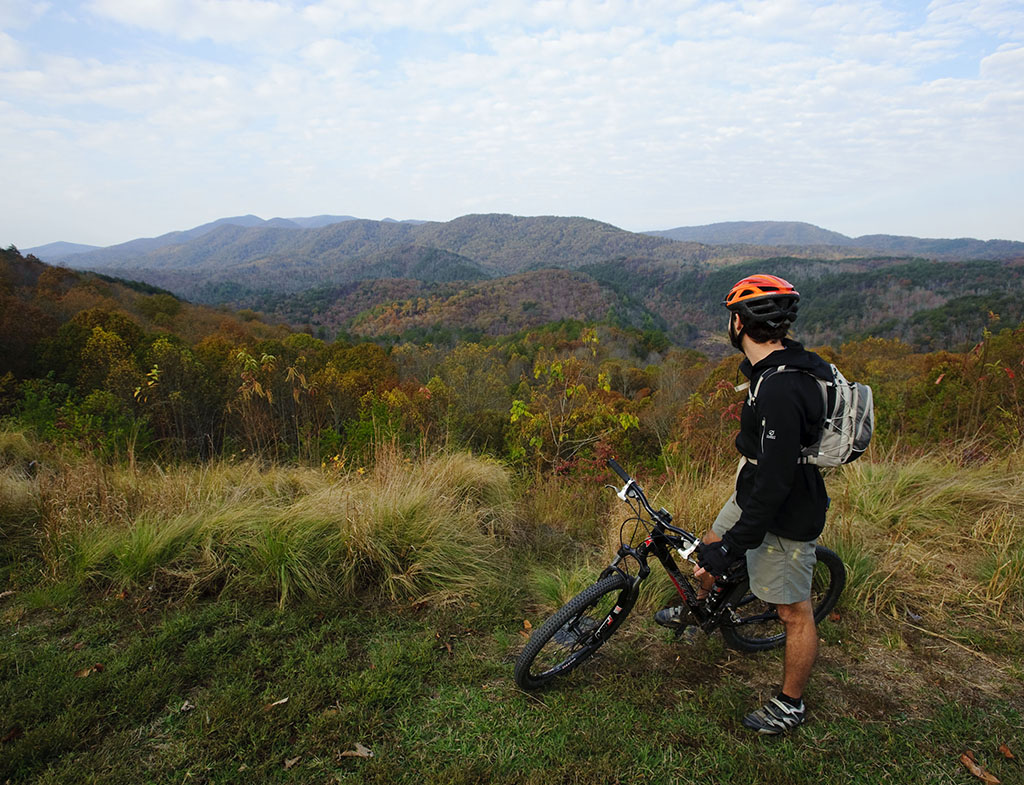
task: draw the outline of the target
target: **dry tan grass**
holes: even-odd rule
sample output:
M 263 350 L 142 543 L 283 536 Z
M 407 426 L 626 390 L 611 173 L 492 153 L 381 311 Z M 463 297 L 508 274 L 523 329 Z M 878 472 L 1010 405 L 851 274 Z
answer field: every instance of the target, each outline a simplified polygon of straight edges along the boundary
M 999 617 L 1021 618 L 1021 605 L 1010 600 L 1024 596 L 1021 514 L 1024 510 L 1024 483 L 1021 479 L 1021 456 L 1015 453 L 985 464 L 963 466 L 931 456 L 907 462 L 854 464 L 835 473 L 829 480 L 834 502 L 826 537 L 843 556 L 851 573 L 847 599 L 873 611 L 883 611 L 898 617 L 936 613 L 947 607 L 959 611 L 970 610 Z
M 18 479 L 9 470 L 0 475 L 0 530 L 30 517 L 28 547 L 53 580 L 155 586 L 182 596 L 210 590 L 272 593 L 282 604 L 294 595 L 313 597 L 344 596 L 368 591 L 392 599 L 441 603 L 458 602 L 497 580 L 511 514 L 512 488 L 508 472 L 496 462 L 461 453 L 444 453 L 411 460 L 392 450 L 382 450 L 371 469 L 347 472 L 229 462 L 192 466 L 113 467 L 87 459 L 56 461 L 35 480 Z
M 453 602 L 502 571 L 509 544 L 520 560 L 559 560 L 558 569 L 536 581 L 539 594 L 552 604 L 584 588 L 615 553 L 628 509 L 596 480 L 545 475 L 516 490 L 506 469 L 495 461 L 460 452 L 410 457 L 393 448 L 381 448 L 369 469 L 337 471 L 225 461 L 197 466 L 112 466 L 92 459 L 50 456 L 35 476 L 25 471 L 24 459 L 43 451 L 19 433 L 5 431 L 0 442 L 7 462 L 0 469 L 0 527 L 7 549 L 33 547 L 50 579 L 102 580 L 119 584 L 162 582 L 178 592 L 236 589 L 272 592 L 282 602 L 295 593 L 314 596 L 360 592 L 370 588 L 388 598 L 427 598 Z M 1021 453 L 1008 453 L 997 460 L 966 466 L 938 456 L 859 462 L 828 473 L 827 484 L 834 501 L 822 541 L 841 553 L 850 574 L 844 605 L 901 618 L 964 611 L 1004 623 L 1024 621 L 1024 476 Z M 732 488 L 732 471 L 724 470 L 704 479 L 681 473 L 662 484 L 646 483 L 653 504 L 671 509 L 679 526 L 703 533 Z M 646 584 L 640 607 L 658 606 L 672 591 L 655 566 L 655 577 Z
M 826 484 L 833 501 L 821 542 L 839 552 L 847 566 L 848 582 L 842 604 L 899 618 L 948 617 L 948 613 L 974 614 L 1000 624 L 1024 621 L 1024 477 L 1022 456 L 1014 452 L 989 463 L 965 466 L 938 456 L 860 462 L 827 472 Z M 594 503 L 590 525 L 597 530 L 590 547 L 578 552 L 575 558 L 533 581 L 546 605 L 582 590 L 612 557 L 623 535 L 628 541 L 634 526 L 622 525 L 630 510 L 609 491 L 603 491 L 600 504 Z M 665 506 L 675 515 L 675 524 L 701 535 L 705 531 L 732 490 L 733 472 L 724 470 L 703 479 L 680 474 L 663 485 L 649 485 L 645 489 L 654 507 Z M 646 611 L 673 597 L 674 593 L 657 564 L 644 587 L 638 607 Z M 544 483 L 545 506 L 555 509 L 572 495 L 572 477 Z M 576 522 L 574 526 L 585 529 L 587 522 Z

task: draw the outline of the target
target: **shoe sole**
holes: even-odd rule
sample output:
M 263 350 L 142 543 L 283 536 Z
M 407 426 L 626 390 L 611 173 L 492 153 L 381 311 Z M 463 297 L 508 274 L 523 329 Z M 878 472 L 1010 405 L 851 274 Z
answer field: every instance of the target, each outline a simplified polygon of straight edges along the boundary
M 745 717 L 741 724 L 748 729 L 753 731 L 761 735 L 783 735 L 794 730 L 804 724 L 805 720 L 789 728 L 778 729 L 770 728 L 766 728 L 753 723 L 748 723 Z

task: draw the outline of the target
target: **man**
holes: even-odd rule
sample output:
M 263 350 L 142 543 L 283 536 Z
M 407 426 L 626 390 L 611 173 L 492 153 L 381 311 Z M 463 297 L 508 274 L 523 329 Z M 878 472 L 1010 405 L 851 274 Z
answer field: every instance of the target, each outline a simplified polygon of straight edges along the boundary
M 820 435 L 824 404 L 816 377 L 831 379 L 830 367 L 818 356 L 785 337 L 790 324 L 796 319 L 799 294 L 789 282 L 775 276 L 758 274 L 735 283 L 723 303 L 730 311 L 729 334 L 732 344 L 746 356 L 740 367 L 754 391 L 764 370 L 783 365 L 809 373 L 774 373 L 762 384 L 754 401 L 749 394 L 741 413 L 741 428 L 735 442 L 741 458 L 734 492 L 697 548 L 699 568 L 695 569 L 705 591 L 739 559 L 746 558 L 752 591 L 762 600 L 775 605 L 786 632 L 783 681 L 780 694 L 742 720 L 746 727 L 763 734 L 781 734 L 801 724 L 807 715 L 802 696 L 817 653 L 817 636 L 810 597 L 816 540 L 823 528 L 828 499 L 818 467 L 799 462 L 801 447 L 813 444 Z M 661 625 L 679 628 L 686 624 L 683 607 L 660 610 L 655 618 Z

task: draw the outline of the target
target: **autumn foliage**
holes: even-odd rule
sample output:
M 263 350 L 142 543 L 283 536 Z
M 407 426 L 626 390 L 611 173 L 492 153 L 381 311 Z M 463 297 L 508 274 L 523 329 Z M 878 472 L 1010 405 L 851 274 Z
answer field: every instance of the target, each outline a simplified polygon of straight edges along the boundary
M 470 447 L 537 470 L 562 472 L 612 453 L 638 464 L 693 471 L 730 462 L 742 396 L 736 354 L 716 362 L 697 352 L 675 350 L 655 332 L 565 321 L 497 337 L 445 344 L 326 340 L 262 321 L 256 314 L 197 307 L 155 288 L 51 267 L 9 248 L 0 255 L 0 410 L 43 438 L 111 457 L 168 457 L 195 459 L 248 455 L 326 465 L 366 459 L 378 444 L 393 443 L 423 449 L 441 446 Z M 939 448 L 975 461 L 1020 444 L 1024 417 L 1019 374 L 1024 372 L 1024 332 L 992 315 L 973 350 L 918 352 L 898 339 L 867 338 L 817 350 L 851 377 L 874 387 L 878 423 L 875 445 L 919 452 Z

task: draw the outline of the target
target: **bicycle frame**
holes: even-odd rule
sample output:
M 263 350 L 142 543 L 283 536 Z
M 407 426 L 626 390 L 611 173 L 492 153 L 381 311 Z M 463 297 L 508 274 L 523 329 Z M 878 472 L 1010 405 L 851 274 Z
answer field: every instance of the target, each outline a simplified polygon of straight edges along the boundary
M 682 574 L 672 554 L 673 549 L 686 562 L 697 564 L 693 556 L 700 541 L 695 535 L 685 530 L 671 525 L 671 516 L 665 509 L 653 510 L 642 489 L 612 458 L 607 463 L 626 483 L 620 490 L 610 486 L 624 502 L 637 501 L 648 515 L 650 520 L 643 523 L 650 525 L 649 534 L 637 548 L 623 542 L 610 565 L 601 573 L 602 577 L 617 571 L 631 582 L 628 598 L 609 614 L 601 628 L 612 626 L 618 615 L 631 609 L 638 596 L 640 584 L 650 575 L 649 555 L 653 555 L 662 565 L 694 619 L 703 630 L 709 633 L 721 623 L 722 603 L 729 589 L 745 577 L 745 562 L 741 567 L 741 572 L 735 575 L 716 579 L 706 598 L 698 598 L 690 578 Z M 635 577 L 620 566 L 626 558 L 631 558 L 639 564 Z M 643 522 L 642 517 L 637 510 L 637 517 Z
M 635 514 L 624 522 L 619 550 L 596 582 L 574 596 L 533 632 L 517 660 L 514 672 L 515 683 L 525 690 L 538 688 L 571 671 L 592 656 L 618 629 L 638 601 L 640 586 L 650 574 L 652 557 L 661 563 L 673 583 L 689 616 L 670 623 L 679 634 L 694 624 L 708 634 L 720 628 L 727 645 L 741 651 L 761 651 L 781 645 L 787 637 L 774 606 L 758 598 L 749 588 L 745 559 L 739 560 L 725 574 L 714 579 L 706 596 L 703 589 L 708 579 L 698 582 L 682 570 L 697 562 L 694 555 L 700 543 L 696 536 L 671 524 L 672 516 L 664 509 L 654 510 L 638 484 L 612 459 L 606 463 L 625 482 L 621 489 L 609 485 Z M 816 546 L 815 553 L 819 566 L 823 564 L 817 597 L 813 599 L 815 623 L 820 622 L 835 605 L 845 583 L 845 571 L 837 554 L 822 546 Z M 635 527 L 627 538 L 624 527 L 635 523 Z M 741 631 L 746 625 L 754 625 L 752 630 Z

